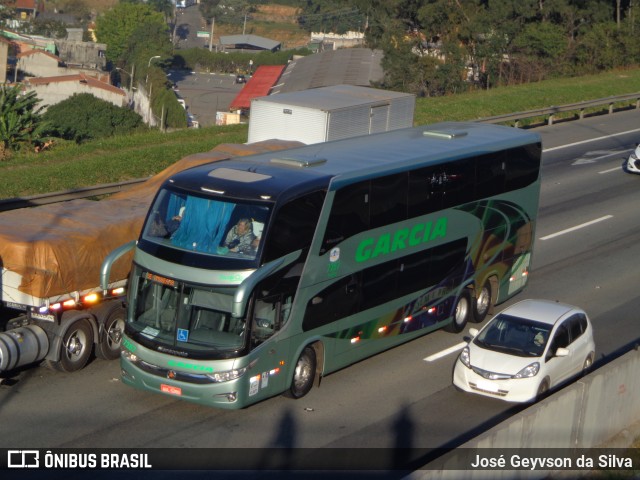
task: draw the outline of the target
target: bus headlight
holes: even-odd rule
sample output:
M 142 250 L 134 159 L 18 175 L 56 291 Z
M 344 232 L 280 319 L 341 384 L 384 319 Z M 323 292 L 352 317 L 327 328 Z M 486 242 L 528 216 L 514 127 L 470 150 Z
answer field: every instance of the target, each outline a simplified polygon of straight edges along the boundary
M 247 368 L 236 369 L 208 374 L 207 376 L 216 383 L 220 383 L 235 380 L 240 377 L 246 372 Z
M 126 359 L 133 363 L 137 362 L 138 359 L 136 355 L 128 350 L 122 348 L 121 352 L 121 356 Z

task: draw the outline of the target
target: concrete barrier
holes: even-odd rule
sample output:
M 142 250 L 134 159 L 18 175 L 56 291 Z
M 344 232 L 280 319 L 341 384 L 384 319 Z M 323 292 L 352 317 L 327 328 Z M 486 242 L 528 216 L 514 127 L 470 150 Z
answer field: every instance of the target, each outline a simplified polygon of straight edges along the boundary
M 553 448 L 562 449 L 586 449 L 605 446 L 610 439 L 640 420 L 640 351 L 636 348 L 512 417 L 459 447 L 460 453 L 452 452 L 446 455 L 446 460 L 432 463 L 440 464 L 439 471 L 429 465 L 410 475 L 410 479 L 451 479 L 455 478 L 476 479 L 549 478 L 550 470 L 527 471 L 507 469 L 485 470 L 454 470 L 469 461 L 469 451 L 476 449 L 494 449 L 491 454 L 499 456 L 500 450 Z

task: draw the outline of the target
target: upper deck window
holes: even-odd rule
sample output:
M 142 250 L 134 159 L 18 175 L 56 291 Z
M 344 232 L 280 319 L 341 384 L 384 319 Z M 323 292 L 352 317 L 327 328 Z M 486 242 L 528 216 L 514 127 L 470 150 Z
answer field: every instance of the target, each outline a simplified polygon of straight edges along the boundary
M 270 207 L 254 203 L 241 203 L 174 192 L 165 189 L 158 195 L 143 230 L 142 239 L 166 247 L 213 256 L 220 256 L 250 260 L 255 259 L 259 252 L 261 237 L 270 213 Z

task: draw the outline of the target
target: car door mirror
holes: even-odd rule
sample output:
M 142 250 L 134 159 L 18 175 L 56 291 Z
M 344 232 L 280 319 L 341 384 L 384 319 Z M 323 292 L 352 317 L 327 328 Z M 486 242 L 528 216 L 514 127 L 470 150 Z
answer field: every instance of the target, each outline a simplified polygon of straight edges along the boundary
M 472 337 L 470 338 L 474 338 L 478 335 L 479 331 L 477 328 L 470 328 L 469 331 L 469 335 Z
M 564 357 L 568 356 L 570 352 L 569 349 L 561 347 L 556 350 L 555 355 L 557 357 Z

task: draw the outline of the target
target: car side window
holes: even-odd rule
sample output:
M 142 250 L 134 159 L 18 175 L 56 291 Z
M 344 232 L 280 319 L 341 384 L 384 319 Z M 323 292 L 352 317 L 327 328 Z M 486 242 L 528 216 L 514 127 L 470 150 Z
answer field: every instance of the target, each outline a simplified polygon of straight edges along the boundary
M 559 326 L 554 335 L 549 349 L 546 356 L 545 360 L 548 361 L 554 356 L 557 349 L 560 348 L 566 348 L 570 342 L 569 331 L 567 327 L 567 320 L 561 325 Z
M 583 334 L 585 330 L 586 322 L 586 318 L 581 314 L 576 314 L 568 320 L 570 332 L 571 339 L 571 343 L 573 342 Z

